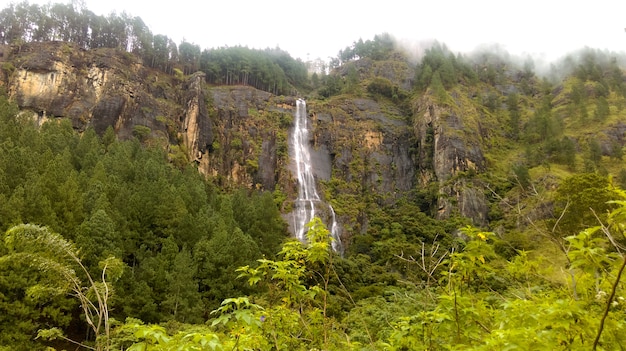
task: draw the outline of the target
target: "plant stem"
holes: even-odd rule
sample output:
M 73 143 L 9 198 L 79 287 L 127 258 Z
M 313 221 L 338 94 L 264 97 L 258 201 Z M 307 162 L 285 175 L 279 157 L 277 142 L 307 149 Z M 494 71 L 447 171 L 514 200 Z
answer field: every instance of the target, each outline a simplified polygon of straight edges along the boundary
M 598 345 L 601 335 L 603 331 L 605 321 L 608 315 L 611 304 L 615 296 L 617 287 L 621 278 L 623 272 L 626 267 L 626 256 L 624 256 L 623 262 L 620 268 L 616 279 L 612 287 L 611 293 L 607 301 L 606 307 L 600 323 L 600 325 L 595 339 L 593 345 L 593 350 L 595 351 Z

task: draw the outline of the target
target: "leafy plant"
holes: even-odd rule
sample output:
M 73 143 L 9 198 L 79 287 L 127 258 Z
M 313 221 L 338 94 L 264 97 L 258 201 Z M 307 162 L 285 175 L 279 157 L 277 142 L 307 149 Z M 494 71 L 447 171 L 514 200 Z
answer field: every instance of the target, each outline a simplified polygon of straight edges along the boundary
M 42 281 L 28 289 L 28 295 L 37 296 L 44 294 L 64 294 L 70 292 L 78 299 L 86 322 L 97 338 L 101 338 L 94 349 L 109 349 L 110 330 L 109 311 L 109 300 L 113 291 L 110 284 L 121 276 L 123 269 L 123 263 L 114 257 L 110 257 L 100 263 L 101 271 L 101 281 L 94 280 L 79 258 L 79 252 L 75 245 L 45 227 L 23 224 L 9 229 L 4 236 L 4 241 L 9 253 L 0 257 L 0 266 L 12 261 L 17 261 L 39 271 L 49 273 L 51 280 L 47 281 Z M 38 337 L 49 339 L 60 338 L 70 341 L 57 327 L 47 330 L 42 330 L 38 333 Z M 84 285 L 79 275 L 86 277 L 88 284 Z M 80 274 L 73 268 L 78 266 Z

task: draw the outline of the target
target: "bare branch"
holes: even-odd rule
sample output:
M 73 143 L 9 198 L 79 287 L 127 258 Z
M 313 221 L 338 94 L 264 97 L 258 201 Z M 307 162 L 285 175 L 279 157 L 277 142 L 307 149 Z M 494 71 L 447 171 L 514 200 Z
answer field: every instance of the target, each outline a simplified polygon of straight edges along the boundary
M 591 211 L 598 222 L 602 231 L 607 237 L 618 253 L 622 256 L 624 256 L 623 255 L 621 250 L 626 250 L 626 248 L 615 241 L 612 234 L 611 234 L 609 229 L 602 222 L 596 213 L 591 207 L 590 209 Z
M 612 303 L 615 296 L 617 287 L 621 278 L 623 272 L 626 267 L 626 256 L 624 259 L 617 276 L 612 287 L 611 293 L 607 301 L 605 310 L 601 319 L 599 328 L 595 339 L 593 345 L 593 350 L 596 350 L 604 327 L 605 321 L 607 317 Z
M 552 229 L 552 232 L 553 234 L 556 230 L 556 228 L 564 216 L 567 210 L 570 205 L 570 201 L 568 200 L 566 204 L 564 209 L 562 211 L 559 217 L 555 223 Z

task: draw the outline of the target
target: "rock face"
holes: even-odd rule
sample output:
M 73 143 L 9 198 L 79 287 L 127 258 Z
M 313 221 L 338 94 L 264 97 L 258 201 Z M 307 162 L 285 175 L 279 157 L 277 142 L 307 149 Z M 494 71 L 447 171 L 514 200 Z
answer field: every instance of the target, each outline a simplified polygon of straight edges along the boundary
M 184 99 L 186 106 L 182 129 L 182 134 L 184 143 L 187 149 L 189 159 L 200 161 L 204 153 L 211 149 L 213 141 L 213 127 L 208 115 L 207 107 L 205 102 L 206 96 L 206 92 L 204 88 L 205 73 L 199 72 L 192 75 L 186 83 L 186 89 L 187 93 Z
M 113 127 L 119 138 L 126 139 L 134 136 L 145 142 L 166 146 L 177 145 L 187 161 L 196 161 L 204 174 L 218 177 L 221 184 L 227 186 L 243 185 L 273 190 L 281 177 L 286 177 L 286 172 L 281 168 L 288 158 L 286 151 L 287 129 L 290 123 L 294 100 L 274 97 L 269 93 L 241 86 L 207 88 L 204 73 L 198 72 L 185 78 L 173 76 L 145 67 L 131 54 L 110 49 L 83 50 L 70 43 L 29 43 L 18 49 L 5 47 L 1 51 L 0 60 L 13 70 L 3 70 L 2 82 L 23 113 L 32 113 L 39 123 L 52 118 L 69 118 L 75 129 L 81 131 L 92 126 L 100 135 L 109 127 Z
M 37 115 L 40 120 L 56 117 L 68 117 L 76 129 L 83 130 L 91 125 L 100 134 L 109 126 L 113 126 L 120 137 L 130 137 L 135 130 L 135 126 L 149 127 L 150 135 L 168 139 L 167 123 L 160 122 L 166 118 L 176 119 L 183 112 L 178 104 L 167 103 L 166 99 L 178 101 L 178 96 L 169 88 L 172 84 L 171 78 L 163 74 L 145 69 L 132 55 L 126 55 L 110 49 L 86 51 L 67 43 L 54 42 L 52 43 L 33 43 L 23 46 L 19 52 L 13 52 L 11 59 L 16 70 L 5 80 L 11 97 L 17 102 L 21 109 L 31 111 Z
M 386 79 L 400 88 L 409 91 L 412 87 L 413 81 L 415 74 L 414 68 L 409 65 L 407 59 L 398 55 L 390 60 L 377 61 L 367 58 L 359 59 L 353 63 L 359 73 L 360 79 L 365 79 L 377 77 L 381 77 Z M 342 66 L 339 74 L 343 76 L 347 76 L 349 71 L 348 66 Z
M 145 142 L 161 145 L 172 154 L 178 149 L 185 162 L 196 161 L 201 172 L 227 188 L 242 186 L 269 190 L 280 189 L 290 198 L 295 198 L 295 180 L 289 170 L 288 137 L 296 104 L 295 97 L 281 97 L 246 86 L 207 87 L 203 72 L 184 77 L 168 75 L 145 67 L 132 55 L 110 49 L 84 50 L 67 43 L 31 43 L 17 49 L 3 49 L 0 59 L 11 63 L 13 70 L 3 69 L 3 83 L 22 111 L 29 112 L 41 122 L 49 118 L 68 117 L 79 132 L 91 126 L 100 134 L 112 126 L 120 139 L 136 137 Z M 478 118 L 461 115 L 461 109 L 437 103 L 427 94 L 415 101 L 411 111 L 404 110 L 387 100 L 338 97 L 323 101 L 308 101 L 308 112 L 313 124 L 310 143 L 313 147 L 314 172 L 320 184 L 321 194 L 332 201 L 340 220 L 349 232 L 356 233 L 367 231 L 367 206 L 388 206 L 418 188 L 436 180 L 439 184 L 437 214 L 442 219 L 456 212 L 473 219 L 479 225 L 487 222 L 487 203 L 479 187 L 463 175 L 469 172 L 482 172 L 485 167 Z M 395 62 L 372 62 L 365 60 L 358 65 L 360 75 L 385 77 L 402 89 L 409 89 L 414 72 L 408 65 Z
M 257 187 L 270 190 L 274 190 L 279 177 L 279 158 L 277 154 L 278 140 L 280 132 L 279 127 L 280 118 L 271 118 L 284 113 L 272 107 L 275 103 L 272 94 L 245 86 L 234 86 L 230 87 L 217 87 L 209 89 L 206 101 L 208 106 L 208 120 L 215 132 L 212 143 L 201 143 L 205 146 L 198 151 L 203 155 L 199 166 L 204 173 L 220 177 L 222 185 L 244 185 L 250 187 Z M 286 144 L 286 130 L 283 137 Z
M 339 216 L 353 233 L 364 232 L 367 228 L 366 207 L 390 205 L 415 187 L 416 166 L 414 150 L 415 142 L 410 124 L 403 112 L 393 105 L 382 105 L 374 100 L 363 98 L 339 99 L 319 104 L 313 103 L 308 106 L 314 126 L 311 143 L 317 152 L 318 164 L 315 171 L 319 179 L 325 181 L 330 179 L 324 188 L 337 204 L 335 208 Z
M 482 187 L 473 187 L 471 180 L 466 179 L 462 176 L 468 173 L 484 172 L 485 168 L 485 160 L 481 150 L 480 127 L 475 119 L 459 115 L 459 109 L 437 103 L 430 95 L 424 95 L 414 105 L 414 130 L 419 146 L 419 155 L 420 183 L 425 186 L 432 181 L 436 181 L 440 184 L 437 208 L 437 218 L 447 218 L 455 211 L 465 217 L 469 217 L 478 225 L 483 225 L 487 223 L 488 206 L 484 195 L 479 191 Z

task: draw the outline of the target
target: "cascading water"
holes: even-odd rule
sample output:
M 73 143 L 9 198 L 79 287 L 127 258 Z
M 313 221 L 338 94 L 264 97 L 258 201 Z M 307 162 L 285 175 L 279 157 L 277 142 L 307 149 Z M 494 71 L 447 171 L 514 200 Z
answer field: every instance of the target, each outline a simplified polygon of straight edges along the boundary
M 318 213 L 321 207 L 327 209 L 326 219 L 327 225 L 333 239 L 332 248 L 337 252 L 341 252 L 342 248 L 340 239 L 339 230 L 334 210 L 331 205 L 323 202 L 317 193 L 311 158 L 311 152 L 308 141 L 308 137 L 309 133 L 307 125 L 308 124 L 306 106 L 306 102 L 298 98 L 295 116 L 295 124 L 292 137 L 292 145 L 295 162 L 295 170 L 297 174 L 298 182 L 298 197 L 294 204 L 293 217 L 293 225 L 295 236 L 302 241 L 306 241 L 306 225 L 316 216 L 323 217 Z

